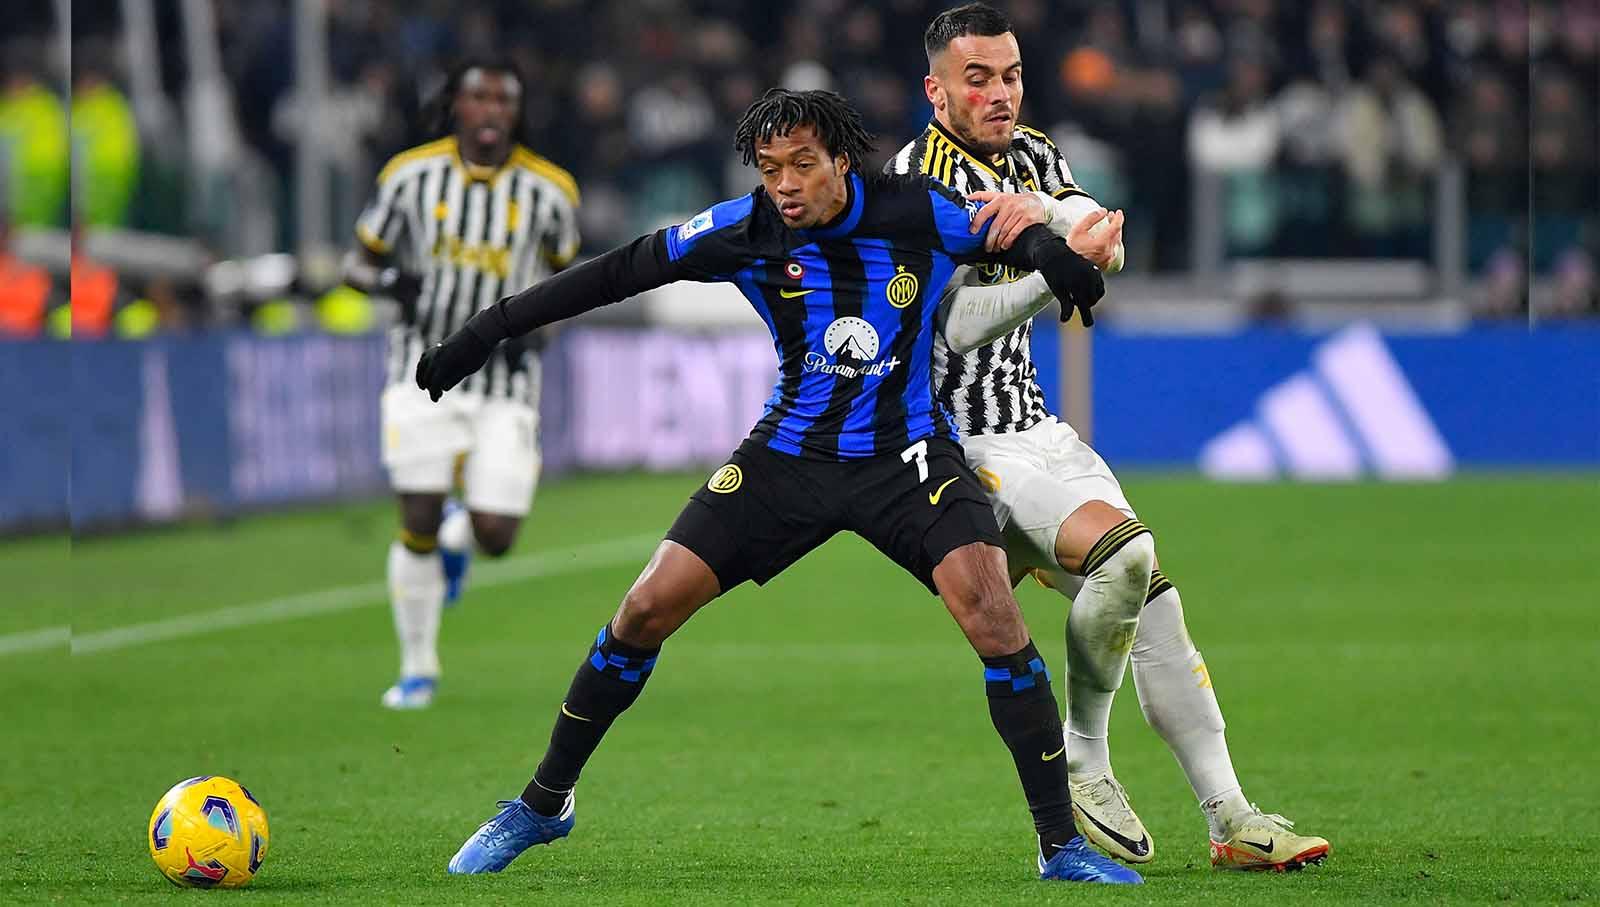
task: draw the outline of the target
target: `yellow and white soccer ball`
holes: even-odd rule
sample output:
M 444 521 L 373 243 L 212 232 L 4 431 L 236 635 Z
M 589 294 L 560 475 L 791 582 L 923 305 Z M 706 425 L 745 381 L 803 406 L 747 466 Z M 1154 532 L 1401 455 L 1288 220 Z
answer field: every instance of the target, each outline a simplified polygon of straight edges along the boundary
M 259 870 L 267 854 L 269 835 L 267 817 L 261 805 L 245 787 L 230 779 L 218 776 L 200 776 L 177 783 L 160 799 L 151 817 L 147 837 L 152 858 L 162 874 L 179 887 L 232 888 L 246 885 Z

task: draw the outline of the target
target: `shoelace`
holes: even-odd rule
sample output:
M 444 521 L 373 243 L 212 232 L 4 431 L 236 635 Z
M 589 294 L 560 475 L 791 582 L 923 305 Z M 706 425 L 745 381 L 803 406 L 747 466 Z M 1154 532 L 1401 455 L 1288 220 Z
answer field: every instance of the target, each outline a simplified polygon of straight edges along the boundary
M 1279 814 L 1269 814 L 1262 812 L 1255 803 L 1251 803 L 1250 805 L 1253 812 L 1260 817 L 1286 831 L 1291 831 L 1294 827 L 1294 822 Z
M 1109 788 L 1111 795 L 1103 799 L 1097 798 L 1097 802 L 1114 810 L 1118 815 L 1114 818 L 1121 820 L 1132 816 L 1131 802 L 1122 786 L 1114 777 L 1108 774 L 1100 777 L 1089 785 L 1090 791 L 1095 791 L 1103 785 Z
M 511 816 L 497 815 L 484 825 L 479 834 L 480 839 L 486 846 L 499 846 L 512 832 L 506 827 Z M 511 800 L 497 801 L 497 807 L 503 812 L 517 801 Z

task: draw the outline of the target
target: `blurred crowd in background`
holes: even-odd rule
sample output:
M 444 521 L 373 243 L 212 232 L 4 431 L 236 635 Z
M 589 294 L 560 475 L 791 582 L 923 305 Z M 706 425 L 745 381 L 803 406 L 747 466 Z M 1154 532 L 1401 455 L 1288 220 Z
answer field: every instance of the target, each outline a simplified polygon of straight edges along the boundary
M 1197 180 L 1211 180 L 1226 257 L 1434 259 L 1442 191 L 1456 191 L 1464 208 L 1459 251 L 1479 316 L 1526 318 L 1530 277 L 1554 286 L 1546 316 L 1600 315 L 1600 167 L 1595 110 L 1600 101 L 1600 0 L 999 0 L 1013 21 L 1025 61 L 1023 120 L 1053 135 L 1079 179 L 1104 205 L 1126 209 L 1130 269 L 1164 274 L 1191 268 Z M 730 149 L 735 117 L 768 85 L 835 88 L 858 103 L 887 157 L 925 125 L 923 26 L 952 0 L 797 0 L 785 4 L 728 0 L 327 0 L 329 87 L 313 129 L 329 168 L 330 238 L 341 244 L 385 157 L 425 138 L 415 115 L 450 63 L 465 56 L 511 56 L 526 74 L 526 112 L 540 152 L 573 172 L 582 188 L 585 248 L 598 251 L 755 185 Z M 50 3 L 6 4 L 0 131 L 8 168 L 6 207 L 11 230 L 71 223 L 198 238 L 219 257 L 305 249 L 295 216 L 297 145 L 309 123 L 296 93 L 294 0 L 215 0 L 212 6 L 225 90 L 216 99 L 195 90 L 181 3 L 156 1 L 157 72 L 141 95 L 123 41 L 122 0 L 74 0 L 70 68 L 56 59 Z M 137 288 L 162 324 L 184 320 L 174 288 Z M 69 109 L 76 171 L 67 171 Z M 194 177 L 203 162 L 221 186 Z

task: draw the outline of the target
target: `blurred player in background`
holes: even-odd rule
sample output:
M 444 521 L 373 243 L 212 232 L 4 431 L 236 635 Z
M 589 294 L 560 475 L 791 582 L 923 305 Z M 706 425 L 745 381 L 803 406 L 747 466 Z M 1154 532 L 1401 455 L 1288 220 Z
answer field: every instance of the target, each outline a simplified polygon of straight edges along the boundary
M 1198 798 L 1209 829 L 1213 866 L 1225 868 L 1295 868 L 1327 857 L 1327 840 L 1295 834 L 1282 816 L 1264 814 L 1244 797 L 1228 753 L 1222 717 L 1206 666 L 1187 634 L 1178 592 L 1157 566 L 1153 535 L 1140 523 L 1105 461 L 1046 408 L 1029 347 L 1032 316 L 1053 299 L 1041 275 L 977 264 L 955 273 L 942 312 L 942 342 L 936 343 L 934 380 L 962 435 L 966 454 L 988 491 L 1005 539 L 1013 583 L 1030 571 L 1069 599 L 1067 748 L 1074 814 L 1079 830 L 1113 856 L 1138 864 L 1154 858 L 1153 844 L 1111 768 L 1107 736 L 1111 704 L 1131 657 L 1137 692 L 1146 719 L 1172 749 Z M 892 173 L 926 173 L 985 205 L 975 222 L 991 220 L 989 246 L 1005 244 L 1029 223 L 1044 222 L 1108 274 L 1122 269 L 1121 211 L 1108 216 L 1073 180 L 1066 161 L 1048 136 L 1017 121 L 1023 94 L 1021 55 L 1007 18 L 984 3 L 971 3 L 937 15 L 924 34 L 930 70 L 923 82 L 935 119 L 886 166 Z M 1009 326 L 996 333 L 987 326 L 996 321 Z
M 855 169 L 872 148 L 856 111 L 832 92 L 771 90 L 747 110 L 736 131 L 736 149 L 761 172 L 762 187 L 714 206 L 682 225 L 648 234 L 484 311 L 419 362 L 416 381 L 436 398 L 488 362 L 502 341 L 673 281 L 732 282 L 768 325 L 779 360 L 779 379 L 761 419 L 730 459 L 689 501 L 612 618 L 597 634 L 559 709 L 546 754 L 525 789 L 463 844 L 448 866 L 451 873 L 499 872 L 527 848 L 565 837 L 573 827 L 575 785 L 584 766 L 614 721 L 635 702 L 655 667 L 664 641 L 709 602 L 747 580 L 763 584 L 840 531 L 856 532 L 940 596 L 981 660 L 991 721 L 1013 758 L 1036 829 L 1041 879 L 1136 884 L 1141 877 L 1094 851 L 1073 829 L 1061 721 L 1048 676 L 1012 595 L 992 510 L 963 456 L 929 379 L 935 307 L 957 261 L 998 261 L 1043 274 L 1055 291 L 1087 312 L 1104 290 L 1097 270 L 1042 226 L 1024 229 L 1006 252 L 985 252 L 985 231 L 970 229 L 977 208 L 925 176 L 865 177 Z
M 456 67 L 426 113 L 440 139 L 395 155 L 379 173 L 376 196 L 356 223 L 359 248 L 346 256 L 346 279 L 353 287 L 395 297 L 402 315 L 392 332 L 387 385 L 382 397 L 383 458 L 400 501 L 401 530 L 388 555 L 387 577 L 401 658 L 400 680 L 382 695 L 389 708 L 420 708 L 431 704 L 440 670 L 436 640 L 445 599 L 457 596 L 471 546 L 495 558 L 509 551 L 535 492 L 540 463 L 537 433 L 540 367 L 536 351 L 520 341 L 503 345 L 491 362 L 442 405 L 433 405 L 410 379 L 421 352 L 460 328 L 474 313 L 566 267 L 578 252 L 576 183 L 567 172 L 529 150 L 523 131 L 523 79 L 509 62 L 475 61 Z M 464 507 L 446 500 L 459 479 Z

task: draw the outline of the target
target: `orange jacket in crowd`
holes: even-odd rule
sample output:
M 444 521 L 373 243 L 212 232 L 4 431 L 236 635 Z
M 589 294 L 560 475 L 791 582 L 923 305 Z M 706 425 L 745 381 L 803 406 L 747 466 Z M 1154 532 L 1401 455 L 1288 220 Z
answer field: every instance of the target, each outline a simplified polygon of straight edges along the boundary
M 27 263 L 6 252 L 0 252 L 0 336 L 29 338 L 39 336 L 42 329 L 51 288 L 51 279 L 44 269 Z
M 111 325 L 118 283 L 115 273 L 82 255 L 74 254 L 71 263 L 71 312 L 72 334 L 74 338 L 96 338 L 105 336 Z

